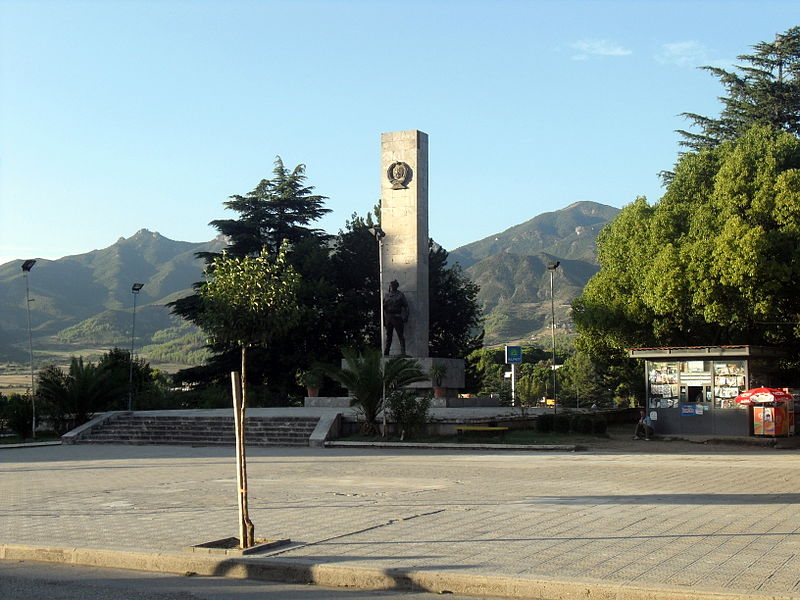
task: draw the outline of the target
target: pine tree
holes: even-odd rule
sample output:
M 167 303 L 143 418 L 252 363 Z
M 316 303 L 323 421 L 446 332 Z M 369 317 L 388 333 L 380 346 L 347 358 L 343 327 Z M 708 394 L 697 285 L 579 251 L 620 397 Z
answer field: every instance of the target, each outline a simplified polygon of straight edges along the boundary
M 716 76 L 725 88 L 727 94 L 720 98 L 724 107 L 717 119 L 692 113 L 681 113 L 699 129 L 699 133 L 682 130 L 677 131 L 684 137 L 681 145 L 696 151 L 713 148 L 723 142 L 739 138 L 752 124 L 762 124 L 800 136 L 800 27 L 793 27 L 782 34 L 778 34 L 773 42 L 761 42 L 753 46 L 754 54 L 739 55 L 738 59 L 745 62 L 733 71 L 711 66 L 700 67 Z

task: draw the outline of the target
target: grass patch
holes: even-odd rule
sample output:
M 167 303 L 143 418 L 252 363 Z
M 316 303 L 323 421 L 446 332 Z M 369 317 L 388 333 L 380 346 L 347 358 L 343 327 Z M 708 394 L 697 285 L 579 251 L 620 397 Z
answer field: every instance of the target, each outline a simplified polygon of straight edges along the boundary
M 0 445 L 9 444 L 17 444 L 29 442 L 33 442 L 56 441 L 60 440 L 60 436 L 52 432 L 37 432 L 36 440 L 29 438 L 23 438 L 17 435 L 12 434 L 8 435 L 0 435 Z

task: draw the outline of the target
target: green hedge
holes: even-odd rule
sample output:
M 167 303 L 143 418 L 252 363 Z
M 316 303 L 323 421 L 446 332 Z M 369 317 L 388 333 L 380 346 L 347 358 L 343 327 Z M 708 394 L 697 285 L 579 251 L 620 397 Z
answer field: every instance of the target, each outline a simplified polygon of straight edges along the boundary
M 595 415 L 562 413 L 557 414 L 549 413 L 538 415 L 535 422 L 536 431 L 542 433 L 549 433 L 554 432 L 562 434 L 570 433 L 570 432 L 583 435 L 605 435 L 607 431 L 607 423 L 605 419 Z

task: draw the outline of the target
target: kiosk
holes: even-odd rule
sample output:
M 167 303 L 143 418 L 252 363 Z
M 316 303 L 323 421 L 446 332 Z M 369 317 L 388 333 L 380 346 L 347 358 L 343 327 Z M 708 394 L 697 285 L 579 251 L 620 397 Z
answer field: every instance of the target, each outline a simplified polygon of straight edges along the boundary
M 783 357 L 785 352 L 778 348 L 742 345 L 738 346 L 697 346 L 629 349 L 629 357 L 645 360 L 646 406 L 657 433 L 679 434 L 743 436 L 754 435 L 754 421 L 748 406 L 736 402 L 736 397 L 750 388 L 760 386 L 783 386 L 790 382 L 783 382 L 776 371 L 776 359 Z

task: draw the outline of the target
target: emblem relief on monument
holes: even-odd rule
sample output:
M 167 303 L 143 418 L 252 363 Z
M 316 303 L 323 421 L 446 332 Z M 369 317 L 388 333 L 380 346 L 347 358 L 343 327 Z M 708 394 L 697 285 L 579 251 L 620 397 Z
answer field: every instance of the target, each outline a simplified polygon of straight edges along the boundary
M 407 188 L 407 184 L 411 178 L 411 170 L 408 164 L 404 162 L 393 162 L 390 166 L 387 172 L 388 179 L 392 185 L 392 189 L 403 189 Z

